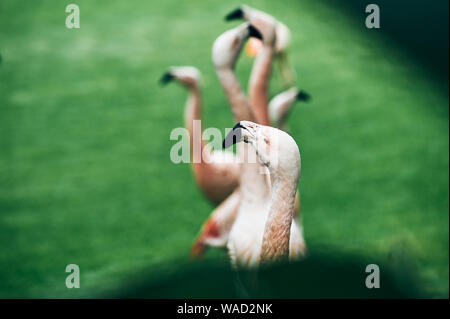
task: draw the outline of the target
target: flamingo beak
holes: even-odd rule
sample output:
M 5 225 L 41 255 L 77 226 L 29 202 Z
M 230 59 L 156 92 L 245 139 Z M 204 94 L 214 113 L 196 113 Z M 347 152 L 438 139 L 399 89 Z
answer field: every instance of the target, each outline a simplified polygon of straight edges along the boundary
M 303 91 L 299 91 L 299 93 L 297 95 L 297 100 L 302 101 L 308 102 L 311 98 L 310 94 L 307 94 L 309 93 Z
M 229 147 L 241 141 L 242 141 L 242 129 L 246 129 L 244 126 L 243 127 L 239 121 L 227 135 L 223 141 L 222 144 L 222 148 L 224 149 Z
M 263 40 L 263 38 L 259 30 L 251 24 L 248 27 L 249 33 L 249 37 L 253 37 L 258 39 Z
M 164 75 L 160 78 L 160 82 L 162 85 L 166 85 L 174 79 L 174 77 L 171 73 L 167 71 L 167 72 L 163 74 Z
M 246 143 L 250 143 L 256 139 L 256 135 L 255 128 L 250 124 L 255 124 L 250 122 L 246 121 L 242 121 L 237 123 L 224 139 L 222 145 L 223 149 L 227 148 L 237 143 L 242 141 Z M 249 127 L 246 126 L 248 122 Z
M 225 20 L 228 21 L 234 20 L 237 19 L 242 19 L 243 17 L 243 12 L 241 8 L 237 8 L 225 16 Z

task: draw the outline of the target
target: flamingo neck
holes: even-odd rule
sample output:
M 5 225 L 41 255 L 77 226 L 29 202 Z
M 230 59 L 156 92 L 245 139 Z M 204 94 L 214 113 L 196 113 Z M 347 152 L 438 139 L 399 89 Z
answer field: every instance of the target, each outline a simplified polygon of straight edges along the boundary
M 240 181 L 242 197 L 244 202 L 251 204 L 251 206 L 263 206 L 266 200 L 270 195 L 270 185 L 267 178 L 267 169 L 259 160 L 253 147 L 248 144 L 240 143 L 238 151 L 240 155 L 241 164 Z
M 185 125 L 189 132 L 190 139 L 190 143 L 191 155 L 192 157 L 194 147 L 194 143 L 198 143 L 202 151 L 204 147 L 204 143 L 202 139 L 202 132 L 197 132 L 194 129 L 194 121 L 201 120 L 201 95 L 200 88 L 196 85 L 194 85 L 189 88 L 189 94 L 186 102 L 185 109 Z
M 279 130 L 287 131 L 287 126 L 286 124 L 289 112 L 290 112 L 291 108 L 290 109 L 292 102 L 290 101 L 286 101 L 286 102 L 282 104 L 278 111 L 279 112 L 278 116 L 278 120 L 276 124 L 277 128 L 281 129 Z
M 258 122 L 263 125 L 270 126 L 270 120 L 268 112 L 268 88 L 271 71 L 273 56 L 274 52 L 272 46 L 267 44 L 263 44 L 255 60 L 250 78 L 249 89 L 249 95 L 251 104 Z
M 270 262 L 278 260 L 287 260 L 289 253 L 290 232 L 294 211 L 296 191 L 297 191 L 297 182 L 294 181 L 288 176 L 279 175 L 271 173 L 272 187 L 272 192 L 271 205 L 265 227 L 262 244 L 261 257 L 261 262 L 263 263 L 268 261 Z
M 233 115 L 236 122 L 244 120 L 254 121 L 255 118 L 250 105 L 246 96 L 242 89 L 236 76 L 233 69 L 229 68 L 219 68 L 216 72 L 230 104 Z

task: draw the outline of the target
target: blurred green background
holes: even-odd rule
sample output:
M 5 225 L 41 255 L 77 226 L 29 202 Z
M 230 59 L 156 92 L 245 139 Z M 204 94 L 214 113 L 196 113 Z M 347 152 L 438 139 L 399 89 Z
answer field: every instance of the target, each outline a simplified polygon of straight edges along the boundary
M 186 260 L 192 241 L 213 207 L 204 199 L 187 164 L 175 165 L 169 159 L 171 129 L 182 126 L 186 91 L 174 85 L 162 89 L 156 82 L 169 65 L 194 65 L 203 72 L 204 127 L 230 128 L 234 121 L 210 60 L 211 46 L 217 36 L 238 23 L 226 24 L 222 18 L 240 1 L 101 1 L 75 0 L 81 11 L 81 29 L 72 30 L 65 28 L 65 7 L 71 1 L 0 1 L 0 298 L 38 297 L 234 297 L 229 267 L 225 251 L 211 250 L 203 262 L 190 263 Z M 276 17 L 292 28 L 291 60 L 298 74 L 298 84 L 313 96 L 312 103 L 295 106 L 288 123 L 302 153 L 301 191 L 305 234 L 312 256 L 302 264 L 285 266 L 294 277 L 290 289 L 269 284 L 261 289 L 259 296 L 284 297 L 355 297 L 366 288 L 344 294 L 328 281 L 313 281 L 335 270 L 355 285 L 364 285 L 366 263 L 380 263 L 386 274 L 404 291 L 398 294 L 388 291 L 382 296 L 448 297 L 449 277 L 448 1 L 377 1 L 381 8 L 381 30 L 365 29 L 365 4 L 361 1 L 260 1 L 245 2 Z M 81 290 L 65 288 L 65 267 L 72 262 L 81 267 Z M 242 84 L 246 87 L 253 60 L 243 53 L 236 68 Z M 278 72 L 273 73 L 270 90 L 271 96 L 283 90 Z M 286 274 L 282 266 L 267 270 L 274 279 Z M 420 293 L 406 292 L 411 281 Z

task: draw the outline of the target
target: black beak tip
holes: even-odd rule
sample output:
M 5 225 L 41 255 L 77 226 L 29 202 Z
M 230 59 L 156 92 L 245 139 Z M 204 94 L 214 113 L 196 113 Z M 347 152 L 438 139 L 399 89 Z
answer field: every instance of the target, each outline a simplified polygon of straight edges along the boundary
M 225 138 L 222 143 L 222 148 L 224 149 L 229 147 L 237 143 L 241 140 L 241 130 L 239 129 L 244 129 L 246 128 L 239 123 L 241 122 L 238 122 L 228 134 Z
M 249 36 L 252 37 L 262 40 L 263 39 L 262 35 L 258 29 L 252 25 L 251 24 L 248 26 L 249 32 Z
M 160 82 L 161 85 L 165 85 L 172 81 L 174 77 L 170 72 L 165 72 L 167 73 L 164 73 L 162 77 L 161 77 L 159 82 Z
M 228 14 L 225 17 L 225 21 L 229 21 L 237 19 L 239 19 L 243 18 L 243 12 L 241 8 L 238 8 L 232 11 Z
M 307 102 L 311 100 L 311 97 L 309 93 L 302 91 L 301 91 L 297 94 L 297 98 L 299 101 L 303 101 Z
M 233 131 L 239 128 L 245 129 L 245 127 L 240 124 L 242 123 L 239 122 L 237 123 L 236 123 L 232 130 Z

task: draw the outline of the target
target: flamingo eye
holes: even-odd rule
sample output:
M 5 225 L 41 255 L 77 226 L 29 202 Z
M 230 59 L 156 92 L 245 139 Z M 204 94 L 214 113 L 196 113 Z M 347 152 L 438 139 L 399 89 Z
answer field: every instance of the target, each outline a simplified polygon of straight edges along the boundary
M 264 139 L 263 139 L 266 144 L 269 144 L 269 141 L 265 136 Z

